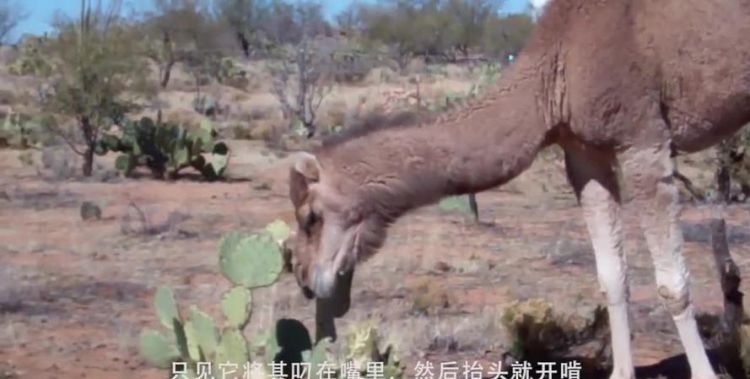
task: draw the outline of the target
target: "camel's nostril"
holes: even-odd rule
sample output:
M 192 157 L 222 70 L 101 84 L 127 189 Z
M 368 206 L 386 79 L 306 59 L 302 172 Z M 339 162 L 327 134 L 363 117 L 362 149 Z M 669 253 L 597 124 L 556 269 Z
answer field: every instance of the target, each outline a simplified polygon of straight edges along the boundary
M 311 300 L 315 298 L 315 294 L 314 293 L 309 287 L 305 286 L 303 286 L 302 289 L 303 295 L 309 300 Z

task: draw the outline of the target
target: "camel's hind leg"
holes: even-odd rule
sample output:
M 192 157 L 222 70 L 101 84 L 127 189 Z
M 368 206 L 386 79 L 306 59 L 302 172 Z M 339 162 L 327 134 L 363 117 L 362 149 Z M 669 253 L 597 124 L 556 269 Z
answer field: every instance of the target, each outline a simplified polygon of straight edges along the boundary
M 583 210 L 585 220 L 595 254 L 598 279 L 602 289 L 606 294 L 611 332 L 614 366 L 611 379 L 634 379 L 634 371 L 631 354 L 631 339 L 628 315 L 628 291 L 626 259 L 623 251 L 619 188 L 615 172 L 616 160 L 614 151 L 600 151 L 578 144 L 573 143 L 565 147 L 566 170 L 570 183 L 574 188 Z
M 670 156 L 669 141 L 661 143 L 647 144 L 643 147 L 631 148 L 621 155 L 621 160 L 626 180 L 632 189 L 634 205 L 640 214 L 642 229 L 653 260 L 658 295 L 673 317 L 691 369 L 693 379 L 715 379 L 716 376 L 709 362 L 696 323 L 689 288 L 690 283 L 688 270 L 685 264 L 682 252 L 683 237 L 678 221 L 680 207 L 678 203 L 678 190 L 673 177 L 673 162 Z

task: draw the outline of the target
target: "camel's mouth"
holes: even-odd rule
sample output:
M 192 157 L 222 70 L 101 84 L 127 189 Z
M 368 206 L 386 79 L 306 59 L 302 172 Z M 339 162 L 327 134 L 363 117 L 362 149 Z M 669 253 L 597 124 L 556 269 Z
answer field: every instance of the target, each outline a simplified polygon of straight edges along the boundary
M 324 296 L 316 292 L 313 294 L 321 304 L 325 307 L 327 312 L 334 317 L 341 317 L 348 311 L 351 303 L 351 292 L 354 270 L 351 270 L 346 272 L 335 275 L 335 281 L 332 286 L 330 291 Z M 303 293 L 305 290 L 303 287 Z
M 312 287 L 311 289 L 315 297 L 325 299 L 332 297 L 335 291 L 339 281 L 338 279 L 341 274 L 333 267 L 323 267 L 319 265 L 316 265 L 312 277 Z
M 344 233 L 343 242 L 331 257 L 321 262 L 315 262 L 310 273 L 311 285 L 310 289 L 314 292 L 315 297 L 323 299 L 332 297 L 335 293 L 340 292 L 338 286 L 341 279 L 351 275 L 354 268 L 355 262 L 353 258 L 356 254 L 358 244 L 356 227 L 348 230 Z

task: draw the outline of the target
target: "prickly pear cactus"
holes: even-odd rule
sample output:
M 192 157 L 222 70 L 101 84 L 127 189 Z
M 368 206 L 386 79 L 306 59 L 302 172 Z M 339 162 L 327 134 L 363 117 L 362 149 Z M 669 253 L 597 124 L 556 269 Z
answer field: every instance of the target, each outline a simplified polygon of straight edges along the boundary
M 222 333 L 216 352 L 216 362 L 221 364 L 228 363 L 236 365 L 236 367 L 242 367 L 248 360 L 249 355 L 248 344 L 240 329 L 230 328 L 226 328 Z
M 281 220 L 276 220 L 266 226 L 265 230 L 273 239 L 277 244 L 282 245 L 286 239 L 291 235 L 291 229 L 287 223 Z
M 110 151 L 122 153 L 115 160 L 115 167 L 127 176 L 138 166 L 146 166 L 156 178 L 177 179 L 182 170 L 191 167 L 210 180 L 215 180 L 223 176 L 229 160 L 229 148 L 225 143 L 213 141 L 217 134 L 211 123 L 205 120 L 197 130 L 188 131 L 181 125 L 166 123 L 156 123 L 149 118 L 145 117 L 138 121 L 128 120 L 125 124 L 120 136 L 112 134 L 104 134 L 96 147 L 96 152 L 101 155 L 105 154 Z
M 190 321 L 192 324 L 195 337 L 198 348 L 202 357 L 211 357 L 215 353 L 219 343 L 219 335 L 214 322 L 211 317 L 194 306 L 192 306 L 190 310 Z
M 53 135 L 49 130 L 54 124 L 54 118 L 47 116 L 36 115 L 32 116 L 27 114 L 13 112 L 6 114 L 0 126 L 0 146 L 7 146 L 20 149 L 37 148 L 47 145 L 53 140 Z
M 392 351 L 392 346 L 387 346 L 385 350 L 381 351 L 380 347 L 381 341 L 378 330 L 374 323 L 370 322 L 365 322 L 353 328 L 350 333 L 346 336 L 345 341 L 346 354 L 345 358 L 347 362 L 351 362 L 355 368 L 366 376 L 369 362 L 382 362 L 383 366 L 383 371 L 386 378 L 398 378 L 403 377 L 404 371 L 398 360 Z
M 180 320 L 179 313 L 173 292 L 170 287 L 159 287 L 156 292 L 155 295 L 154 303 L 157 315 L 162 325 L 166 328 L 172 330 L 175 322 Z
M 316 343 L 311 350 L 302 353 L 302 357 L 304 361 L 309 362 L 311 375 L 316 375 L 322 371 L 323 365 L 329 365 L 335 362 L 329 351 L 331 347 L 332 341 L 328 336 Z M 337 363 L 333 367 L 339 366 Z
M 282 269 L 280 245 L 290 234 L 288 225 L 281 221 L 275 221 L 267 226 L 260 234 L 226 233 L 219 245 L 219 263 L 222 273 L 236 285 L 222 295 L 220 307 L 223 314 L 221 325 L 217 324 L 212 317 L 195 306 L 187 307 L 187 312 L 181 313 L 172 290 L 167 287 L 159 287 L 155 294 L 154 303 L 157 317 L 164 328 L 164 332 L 148 329 L 142 331 L 139 341 L 139 349 L 146 362 L 156 367 L 169 368 L 173 362 L 185 362 L 193 378 L 199 362 L 211 362 L 213 377 L 221 377 L 220 366 L 228 363 L 240 368 L 249 367 L 260 378 L 269 378 L 270 363 L 274 361 L 282 350 L 276 336 L 291 332 L 291 327 L 287 330 L 273 330 L 264 336 L 254 336 L 252 346 L 242 332 L 250 319 L 252 306 L 252 289 L 267 286 L 276 281 Z M 348 359 L 357 362 L 364 367 L 368 361 L 383 360 L 386 377 L 401 378 L 401 368 L 388 349 L 383 355 L 379 350 L 377 330 L 372 325 L 355 330 L 348 340 L 350 345 Z M 330 370 L 333 378 L 344 379 L 339 369 L 343 360 L 332 354 L 332 339 L 325 338 L 301 353 L 303 361 L 309 364 L 309 372 L 315 375 L 323 369 Z M 304 334 L 309 338 L 309 333 L 301 323 L 297 322 Z M 259 371 L 250 367 L 259 363 L 262 367 Z
M 438 203 L 438 207 L 443 211 L 448 212 L 455 212 L 467 214 L 471 214 L 471 210 L 468 198 L 467 196 L 451 196 L 443 199 Z
M 127 177 L 137 165 L 137 160 L 135 155 L 131 153 L 127 153 L 121 154 L 115 159 L 115 168 L 124 173 Z
M 170 367 L 172 362 L 186 362 L 190 370 L 195 371 L 197 362 L 211 362 L 215 371 L 221 364 L 234 363 L 240 367 L 251 360 L 249 345 L 242 332 L 249 320 L 252 306 L 252 294 L 250 289 L 270 285 L 277 279 L 281 269 L 281 254 L 278 245 L 269 229 L 274 231 L 274 236 L 283 236 L 283 226 L 275 222 L 260 234 L 243 234 L 236 232 L 229 233 L 222 238 L 219 248 L 220 264 L 222 271 L 236 286 L 227 291 L 221 298 L 221 308 L 223 315 L 223 326 L 219 326 L 212 317 L 195 306 L 190 306 L 185 314 L 181 314 L 172 290 L 167 287 L 160 287 L 155 291 L 154 305 L 158 319 L 165 329 L 164 333 L 149 329 L 143 331 L 139 340 L 139 347 L 141 354 L 149 364 L 164 368 Z
M 139 347 L 141 354 L 149 364 L 159 368 L 169 368 L 172 362 L 179 357 L 179 353 L 174 342 L 164 335 L 155 330 L 147 329 L 142 332 L 139 339 Z
M 24 39 L 20 47 L 20 53 L 15 61 L 8 66 L 8 71 L 11 75 L 20 76 L 26 76 L 28 75 L 43 78 L 50 76 L 56 69 L 55 65 L 43 52 L 49 48 L 48 43 L 49 40 L 45 37 L 33 37 Z
M 246 288 L 237 285 L 222 296 L 221 307 L 228 325 L 241 329 L 245 326 L 249 319 L 251 310 L 251 292 Z
M 205 155 L 208 157 L 202 159 L 202 167 L 199 169 L 206 178 L 213 180 L 223 176 L 225 170 L 229 162 L 229 150 L 226 144 L 222 143 L 215 143 L 211 153 Z
M 282 272 L 283 260 L 279 247 L 271 237 L 266 235 L 252 235 L 248 236 L 232 231 L 221 240 L 219 250 L 220 250 L 219 265 L 224 276 L 235 284 L 244 286 L 251 289 L 268 286 L 274 283 Z

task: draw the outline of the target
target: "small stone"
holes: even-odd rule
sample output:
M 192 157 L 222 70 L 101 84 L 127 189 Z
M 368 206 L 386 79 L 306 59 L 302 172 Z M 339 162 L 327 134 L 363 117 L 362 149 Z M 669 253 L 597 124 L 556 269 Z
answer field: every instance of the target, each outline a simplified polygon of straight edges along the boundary
M 448 272 L 450 271 L 452 267 L 448 264 L 442 261 L 438 261 L 435 265 L 435 270 L 442 272 Z

